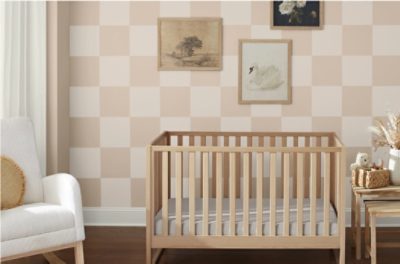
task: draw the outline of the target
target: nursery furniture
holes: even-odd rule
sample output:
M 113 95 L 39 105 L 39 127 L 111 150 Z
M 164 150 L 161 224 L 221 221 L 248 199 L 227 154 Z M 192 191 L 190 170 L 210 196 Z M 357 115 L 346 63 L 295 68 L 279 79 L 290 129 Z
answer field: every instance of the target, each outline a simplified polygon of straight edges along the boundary
M 12 118 L 8 119 L 1 119 L 1 154 L 15 161 L 25 174 L 25 184 L 24 205 L 1 211 L 1 257 L 0 262 L 42 253 L 49 260 L 56 258 L 50 252 L 66 248 L 75 248 L 75 263 L 80 264 L 84 263 L 82 242 L 85 238 L 82 214 L 80 187 L 75 178 L 68 174 L 58 174 L 42 177 L 37 156 L 32 123 L 26 118 Z
M 393 199 L 400 199 L 400 186 L 387 186 L 382 188 L 372 189 L 368 189 L 360 187 L 352 186 L 352 195 L 351 224 L 351 228 L 355 245 L 356 253 L 356 258 L 357 260 L 361 259 L 361 214 L 362 200 L 370 200 Z
M 377 264 L 377 247 L 400 247 L 400 242 L 383 242 L 377 243 L 376 238 L 376 219 L 380 217 L 396 217 L 400 218 L 400 201 L 366 201 L 365 221 L 365 242 L 366 248 L 365 253 L 365 257 L 371 257 L 371 264 Z
M 164 132 L 147 147 L 147 178 L 146 185 L 147 219 L 147 235 L 146 264 L 155 263 L 164 248 L 229 248 L 270 249 L 309 248 L 340 249 L 339 262 L 344 264 L 345 248 L 345 149 L 334 133 L 328 132 L 202 132 Z

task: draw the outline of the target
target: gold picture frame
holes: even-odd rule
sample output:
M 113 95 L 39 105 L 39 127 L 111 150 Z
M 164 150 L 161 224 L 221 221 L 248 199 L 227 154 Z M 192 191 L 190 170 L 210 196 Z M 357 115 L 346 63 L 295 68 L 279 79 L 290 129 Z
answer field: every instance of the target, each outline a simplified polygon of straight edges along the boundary
M 163 71 L 220 71 L 222 68 L 222 18 L 158 18 L 158 70 Z

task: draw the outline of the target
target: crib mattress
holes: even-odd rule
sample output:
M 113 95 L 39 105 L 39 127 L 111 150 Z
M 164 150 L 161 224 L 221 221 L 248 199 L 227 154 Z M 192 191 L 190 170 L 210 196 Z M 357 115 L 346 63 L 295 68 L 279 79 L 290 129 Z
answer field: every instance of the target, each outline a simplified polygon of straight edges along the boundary
M 289 230 L 289 235 L 297 235 L 297 199 L 290 199 Z M 278 236 L 283 234 L 284 225 L 283 216 L 283 199 L 276 199 L 276 220 L 275 231 Z M 202 235 L 202 224 L 203 220 L 202 213 L 202 204 L 203 200 L 200 197 L 195 200 L 195 231 L 196 235 Z M 216 199 L 209 198 L 209 235 L 216 235 Z M 306 236 L 310 234 L 310 199 L 303 199 L 303 235 Z M 236 199 L 236 235 L 243 235 L 243 199 Z M 270 233 L 270 203 L 269 199 L 263 199 L 263 235 L 268 236 Z M 184 235 L 189 235 L 189 200 L 185 197 L 182 201 L 182 231 Z M 256 235 L 256 199 L 250 199 L 249 206 L 249 231 L 250 235 Z M 230 235 L 229 223 L 229 199 L 224 197 L 223 202 L 222 225 L 222 231 L 223 235 Z M 317 199 L 316 218 L 317 216 L 316 227 L 316 235 L 323 235 L 323 228 L 324 224 L 323 215 L 323 199 Z M 168 200 L 169 222 L 169 235 L 175 235 L 175 199 L 173 198 Z M 337 217 L 334 209 L 330 203 L 329 223 L 330 235 L 337 235 Z M 162 209 L 156 214 L 155 221 L 155 235 L 162 235 Z

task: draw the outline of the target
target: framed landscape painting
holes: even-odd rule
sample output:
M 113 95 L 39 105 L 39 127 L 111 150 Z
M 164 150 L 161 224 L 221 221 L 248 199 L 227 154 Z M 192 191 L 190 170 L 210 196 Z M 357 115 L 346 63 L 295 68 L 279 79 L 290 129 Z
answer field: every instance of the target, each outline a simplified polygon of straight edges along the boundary
M 323 25 L 323 1 L 290 1 L 287 0 L 283 1 L 271 1 L 271 29 L 322 29 Z
M 239 77 L 238 92 L 239 104 L 290 104 L 292 95 L 291 80 L 291 62 L 292 44 L 291 40 L 246 40 L 239 40 Z
M 221 70 L 222 62 L 222 18 L 160 18 L 158 21 L 158 66 L 159 70 L 193 71 L 200 70 Z

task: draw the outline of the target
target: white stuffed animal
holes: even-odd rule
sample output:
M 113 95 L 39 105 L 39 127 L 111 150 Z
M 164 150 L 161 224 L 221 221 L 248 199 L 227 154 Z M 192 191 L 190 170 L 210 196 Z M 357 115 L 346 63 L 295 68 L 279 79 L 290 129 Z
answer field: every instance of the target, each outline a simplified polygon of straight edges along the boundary
M 350 168 L 352 169 L 350 170 L 354 170 L 358 169 L 363 168 L 365 169 L 370 168 L 370 161 L 369 157 L 367 153 L 361 153 L 359 152 L 356 157 L 356 162 L 351 164 Z

